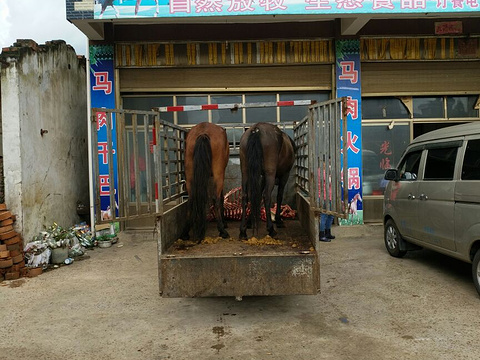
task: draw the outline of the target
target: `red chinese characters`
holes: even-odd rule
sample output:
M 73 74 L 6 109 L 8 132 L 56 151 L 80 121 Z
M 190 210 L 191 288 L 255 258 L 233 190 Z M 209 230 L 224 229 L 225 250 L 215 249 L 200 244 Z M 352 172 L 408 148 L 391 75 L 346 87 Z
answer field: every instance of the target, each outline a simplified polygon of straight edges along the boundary
M 196 11 L 197 13 L 204 12 L 222 12 L 222 1 L 220 0 L 195 0 L 196 8 L 195 12 Z
M 108 164 L 108 147 L 107 142 L 98 142 L 98 153 L 102 158 L 102 164 Z M 112 154 L 115 154 L 115 149 L 113 149 Z
M 329 0 L 305 0 L 306 4 L 310 4 L 304 8 L 307 10 L 330 10 L 331 8 L 331 6 Z
M 104 71 L 100 72 L 94 72 L 95 83 L 92 87 L 93 92 L 94 91 L 104 91 L 105 95 L 110 95 L 112 92 L 112 83 L 113 82 L 108 79 L 108 72 Z
M 354 61 L 341 61 L 340 63 L 341 73 L 339 76 L 340 81 L 341 80 L 349 80 L 351 84 L 356 84 L 358 81 L 358 70 L 355 70 L 355 65 Z
M 363 0 L 336 0 L 338 9 L 352 10 L 363 7 Z
M 393 154 L 392 153 L 389 147 L 390 147 L 390 143 L 389 141 L 385 141 L 381 144 L 380 149 L 380 154 L 383 154 L 384 156 L 380 161 L 379 167 L 384 170 L 391 168 L 390 158 L 388 157 Z
M 178 12 L 183 13 L 190 13 L 191 11 L 191 5 L 190 0 L 170 0 L 169 3 L 169 12 L 173 14 Z
M 403 9 L 425 9 L 426 7 L 426 0 L 401 0 L 400 3 L 400 8 Z
M 373 1 L 372 10 L 387 9 L 393 10 L 395 8 L 391 0 L 375 0 Z
M 253 6 L 253 0 L 231 0 L 231 4 L 227 10 L 229 12 L 239 12 L 250 11 L 254 11 L 255 9 Z
M 100 196 L 109 196 L 110 192 L 110 180 L 109 175 L 99 175 L 100 192 Z
M 358 99 L 354 99 L 350 96 L 347 96 L 347 114 L 350 114 L 353 121 L 358 119 Z
M 348 189 L 360 189 L 360 172 L 358 167 L 351 167 L 353 168 L 348 168 Z
M 359 148 L 355 146 L 356 141 L 357 143 L 358 137 L 358 136 L 354 134 L 353 135 L 351 131 L 348 131 L 347 134 L 347 148 L 356 154 L 361 150 Z

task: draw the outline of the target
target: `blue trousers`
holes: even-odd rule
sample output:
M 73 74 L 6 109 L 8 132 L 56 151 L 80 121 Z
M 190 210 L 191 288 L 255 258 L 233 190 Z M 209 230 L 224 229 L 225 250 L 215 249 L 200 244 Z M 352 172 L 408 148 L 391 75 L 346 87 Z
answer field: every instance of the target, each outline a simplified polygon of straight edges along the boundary
M 320 224 L 320 231 L 324 231 L 330 229 L 332 225 L 334 218 L 334 216 L 321 213 Z

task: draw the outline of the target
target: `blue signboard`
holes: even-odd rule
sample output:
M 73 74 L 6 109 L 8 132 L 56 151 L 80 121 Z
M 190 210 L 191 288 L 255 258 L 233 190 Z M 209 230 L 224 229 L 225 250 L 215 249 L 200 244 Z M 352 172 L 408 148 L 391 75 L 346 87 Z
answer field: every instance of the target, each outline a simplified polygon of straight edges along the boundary
M 100 112 L 96 114 L 96 124 L 98 148 L 97 152 L 99 168 L 99 179 L 94 179 L 94 183 L 98 182 L 100 189 L 101 216 L 104 221 L 112 217 L 111 209 L 117 209 L 118 199 L 117 162 L 115 128 L 115 117 L 112 115 L 112 144 L 108 144 L 107 137 L 107 118 L 105 113 Z M 112 109 L 115 108 L 114 76 L 114 66 L 113 57 L 114 49 L 113 45 L 93 45 L 89 47 L 90 61 L 91 107 Z M 114 205 L 110 204 L 110 186 L 112 186 L 109 171 L 109 162 L 108 153 L 110 145 L 113 153 L 113 162 L 115 198 L 116 203 Z
M 361 97 L 360 44 L 359 40 L 346 40 L 342 41 L 336 41 L 336 77 L 337 97 L 347 97 L 347 139 L 342 139 L 342 141 L 346 141 L 348 150 L 347 158 L 348 182 L 347 186 L 348 190 L 349 214 L 349 219 L 340 219 L 340 224 L 359 224 L 363 223 L 362 185 L 362 167 L 361 116 Z
M 126 0 L 99 0 L 94 6 L 94 19 L 103 19 L 145 17 L 194 17 L 217 16 L 268 15 L 308 15 L 370 14 L 461 13 L 480 12 L 480 4 L 478 0 L 258 0 Z M 87 6 L 79 3 L 75 4 L 75 8 L 85 10 Z

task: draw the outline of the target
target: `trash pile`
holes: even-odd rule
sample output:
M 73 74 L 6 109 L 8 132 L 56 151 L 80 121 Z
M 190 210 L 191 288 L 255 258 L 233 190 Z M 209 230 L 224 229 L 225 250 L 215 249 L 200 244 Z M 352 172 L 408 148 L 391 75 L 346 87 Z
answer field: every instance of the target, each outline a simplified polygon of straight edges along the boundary
M 24 249 L 26 266 L 30 268 L 40 268 L 44 270 L 48 268 L 50 264 L 56 265 L 65 264 L 71 264 L 76 257 L 84 255 L 85 249 L 92 248 L 96 245 L 95 240 L 90 230 L 90 227 L 85 223 L 78 224 L 68 229 L 63 228 L 54 222 L 53 225 L 41 232 L 30 242 L 25 245 Z
M 0 204 L 0 282 L 4 280 L 15 280 L 21 277 L 33 277 L 39 275 L 45 270 L 71 264 L 75 259 L 83 256 L 87 250 L 96 247 L 109 247 L 118 241 L 119 223 L 112 224 L 97 225 L 95 236 L 91 231 L 90 226 L 83 222 L 66 229 L 54 223 L 36 236 L 22 248 L 23 244 L 21 236 L 12 228 L 16 217 L 7 208 L 5 204 Z

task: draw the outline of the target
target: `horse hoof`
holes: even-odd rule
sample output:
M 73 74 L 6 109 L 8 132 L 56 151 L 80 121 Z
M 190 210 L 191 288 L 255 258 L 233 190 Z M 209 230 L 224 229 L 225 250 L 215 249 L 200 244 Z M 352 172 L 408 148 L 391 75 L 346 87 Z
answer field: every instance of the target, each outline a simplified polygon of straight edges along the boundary
M 276 231 L 272 229 L 272 230 L 269 231 L 269 235 L 270 237 L 275 238 L 277 236 L 277 232 Z
M 182 235 L 181 234 L 180 239 L 185 241 L 190 239 L 190 237 L 187 233 L 186 235 Z
M 223 231 L 225 232 L 221 232 L 220 235 L 221 237 L 225 239 L 225 238 L 229 238 L 230 237 L 228 233 L 229 232 Z
M 248 239 L 246 233 L 242 233 L 242 231 L 239 236 L 239 239 L 242 240 L 246 240 Z

